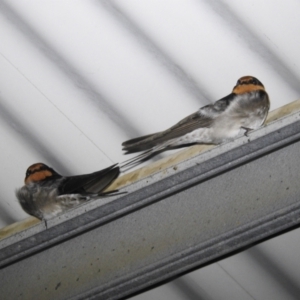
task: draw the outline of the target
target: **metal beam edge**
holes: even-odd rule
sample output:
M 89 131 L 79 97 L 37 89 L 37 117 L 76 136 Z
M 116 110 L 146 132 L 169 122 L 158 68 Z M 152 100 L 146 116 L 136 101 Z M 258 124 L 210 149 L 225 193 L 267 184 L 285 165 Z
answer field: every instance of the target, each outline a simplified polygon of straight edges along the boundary
M 71 298 L 72 300 L 87 299 L 101 299 L 112 300 L 121 299 L 137 293 L 156 285 L 160 282 L 167 280 L 171 280 L 192 270 L 216 261 L 231 253 L 250 245 L 256 244 L 259 241 L 265 240 L 300 223 L 300 202 L 299 202 L 266 217 L 246 225 L 210 240 L 190 249 L 188 249 L 164 260 L 160 261 L 156 264 L 133 273 L 126 277 L 120 278 L 107 284 L 87 292 Z
M 43 225 L 39 224 L 22 232 L 18 235 L 5 239 L 0 242 L 0 268 L 8 265 L 51 246 L 64 241 L 91 229 L 155 202 L 190 186 L 202 182 L 220 174 L 272 151 L 299 140 L 300 138 L 300 113 L 298 112 L 276 121 L 250 134 L 250 138 L 242 137 L 232 142 L 221 145 L 197 156 L 180 163 L 176 167 L 176 171 L 171 167 L 166 172 L 164 170 L 144 179 L 132 184 L 126 188 L 128 194 L 115 198 L 109 202 L 97 207 L 95 203 L 89 203 L 51 220 L 48 222 L 49 228 L 44 230 Z

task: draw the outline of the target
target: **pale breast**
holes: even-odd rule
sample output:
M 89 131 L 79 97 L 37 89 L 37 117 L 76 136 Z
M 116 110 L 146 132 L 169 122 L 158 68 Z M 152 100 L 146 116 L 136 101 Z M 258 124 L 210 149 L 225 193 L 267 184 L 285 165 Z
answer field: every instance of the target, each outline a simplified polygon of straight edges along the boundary
M 40 219 L 47 219 L 58 215 L 65 211 L 78 205 L 91 199 L 92 196 L 84 196 L 80 194 L 72 194 L 62 195 L 58 196 L 56 188 L 50 187 L 41 187 L 36 184 L 29 184 L 16 191 L 16 195 L 22 207 L 27 213 L 36 217 Z

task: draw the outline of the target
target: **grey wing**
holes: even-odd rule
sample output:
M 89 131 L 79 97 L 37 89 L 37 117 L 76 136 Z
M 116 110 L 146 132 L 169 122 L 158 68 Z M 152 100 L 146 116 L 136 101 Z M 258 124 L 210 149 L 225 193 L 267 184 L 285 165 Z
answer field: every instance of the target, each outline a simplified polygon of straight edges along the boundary
M 202 111 L 197 111 L 197 112 L 185 118 L 170 128 L 160 133 L 156 134 L 150 138 L 158 142 L 161 142 L 161 139 L 166 140 L 168 140 L 182 136 L 194 130 L 199 128 L 208 127 L 212 124 L 212 120 L 213 120 L 210 114 L 205 114 L 204 115 Z
M 211 122 L 211 118 L 207 117 L 203 117 L 199 114 L 199 110 L 197 112 L 187 117 L 167 130 L 153 134 L 137 138 L 127 141 L 123 143 L 123 150 L 127 151 L 126 154 L 131 153 L 147 150 L 167 140 L 170 140 L 183 135 L 196 129 L 200 127 L 204 127 L 209 126 Z
M 206 105 L 193 114 L 185 118 L 170 128 L 165 131 L 149 135 L 136 138 L 123 143 L 123 150 L 127 151 L 125 154 L 133 153 L 143 151 L 141 154 L 126 161 L 122 164 L 121 168 L 126 170 L 150 158 L 161 151 L 165 151 L 167 147 L 172 148 L 172 139 L 182 136 L 199 128 L 208 128 L 212 126 L 214 119 L 227 109 L 230 105 L 231 101 L 235 98 L 235 94 L 231 94 L 210 105 Z M 169 140 L 171 143 L 167 144 Z
M 207 105 L 199 109 L 199 115 L 200 113 L 203 117 L 206 116 L 212 118 L 212 119 L 219 115 L 219 114 L 223 112 L 228 108 L 230 104 L 235 98 L 235 94 L 229 94 L 229 95 L 217 101 L 213 104 L 211 105 Z
M 232 94 L 231 94 L 217 101 L 213 104 L 207 105 L 201 108 L 196 112 L 190 115 L 179 122 L 170 128 L 165 131 L 155 134 L 149 138 L 160 142 L 160 139 L 168 140 L 182 136 L 199 128 L 207 128 L 211 127 L 214 119 L 222 112 L 226 110 L 233 98 Z
M 228 106 L 233 98 L 232 94 L 229 95 L 221 99 L 210 105 L 207 105 L 201 108 L 196 112 L 188 116 L 170 128 L 164 131 L 130 140 L 123 143 L 123 150 L 127 151 L 126 154 L 131 153 L 142 151 L 150 149 L 155 146 L 160 144 L 165 141 L 170 140 L 182 136 L 199 128 L 207 128 L 211 126 L 215 117 L 225 110 Z

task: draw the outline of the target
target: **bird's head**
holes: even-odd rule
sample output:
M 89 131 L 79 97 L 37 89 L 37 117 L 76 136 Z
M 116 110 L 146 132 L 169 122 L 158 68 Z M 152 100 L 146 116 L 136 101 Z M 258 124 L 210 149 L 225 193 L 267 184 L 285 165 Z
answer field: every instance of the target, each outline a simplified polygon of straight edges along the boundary
M 60 175 L 51 168 L 46 165 L 42 163 L 36 163 L 27 168 L 25 179 L 25 181 L 24 179 L 25 184 L 34 183 L 46 180 L 52 178 L 56 178 L 61 177 Z
M 246 76 L 242 77 L 238 80 L 236 85 L 233 89 L 232 93 L 237 94 L 243 94 L 249 92 L 261 90 L 265 91 L 263 84 L 256 78 L 252 76 Z

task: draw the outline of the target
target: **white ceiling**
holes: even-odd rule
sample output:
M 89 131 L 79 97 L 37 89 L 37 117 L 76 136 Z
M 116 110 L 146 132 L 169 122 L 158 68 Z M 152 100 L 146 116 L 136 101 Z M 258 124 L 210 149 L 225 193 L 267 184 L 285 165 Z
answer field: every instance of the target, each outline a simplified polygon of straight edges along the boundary
M 230 93 L 238 78 L 245 75 L 253 75 L 263 82 L 270 96 L 273 110 L 300 97 L 300 17 L 300 2 L 295 0 L 250 0 L 246 1 L 230 0 L 217 1 L 209 0 L 153 0 L 149 1 L 133 0 L 119 1 L 85 0 L 44 1 L 34 0 L 0 0 L 0 75 L 0 124 L 1 148 L 0 199 L 0 227 L 28 217 L 20 208 L 13 191 L 22 185 L 26 169 L 30 164 L 41 161 L 48 164 L 63 174 L 77 174 L 95 171 L 128 158 L 122 155 L 121 143 L 127 139 L 165 129 L 205 104 L 213 102 Z M 213 286 L 221 293 L 228 290 L 231 296 L 222 299 L 262 299 L 270 288 L 259 263 L 252 264 L 253 250 L 197 271 L 201 281 Z M 179 291 L 185 280 L 191 285 L 198 277 L 189 274 L 178 282 L 167 285 L 178 297 L 173 299 L 194 299 Z M 274 255 L 273 246 L 258 246 L 268 258 L 277 261 L 286 250 L 281 250 L 283 236 L 279 238 L 279 249 Z M 282 294 L 273 291 L 268 299 L 292 299 L 288 293 L 282 298 Z M 207 292 L 201 299 L 220 299 L 220 295 Z M 253 286 L 263 285 L 265 292 L 261 293 L 255 288 L 249 289 L 249 283 Z M 214 286 L 214 278 L 220 278 L 219 286 Z M 254 276 L 243 276 L 243 271 Z M 294 241 L 293 232 L 288 235 Z

